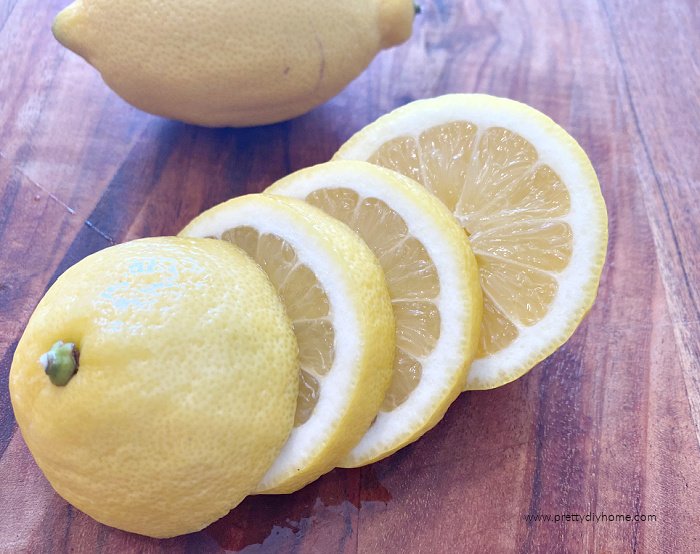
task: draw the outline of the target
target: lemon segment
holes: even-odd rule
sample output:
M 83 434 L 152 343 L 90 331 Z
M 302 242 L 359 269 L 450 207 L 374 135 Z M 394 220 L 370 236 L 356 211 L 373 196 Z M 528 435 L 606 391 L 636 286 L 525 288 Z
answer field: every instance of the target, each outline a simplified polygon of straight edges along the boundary
M 111 247 L 83 259 L 58 278 L 36 308 L 17 347 L 10 372 L 10 393 L 18 426 L 37 463 L 57 492 L 72 504 L 102 523 L 128 531 L 161 538 L 197 531 L 221 517 L 251 493 L 276 458 L 292 429 L 298 386 L 296 339 L 282 305 L 264 273 L 240 250 L 220 241 L 169 237 L 139 240 Z M 44 370 L 60 360 L 61 348 L 70 350 L 78 369 L 55 385 Z
M 379 263 L 367 246 L 349 229 L 321 211 L 299 200 L 259 194 L 236 198 L 215 207 L 195 218 L 181 233 L 186 236 L 210 236 L 232 242 L 245 250 L 267 273 L 287 310 L 299 345 L 301 375 L 294 429 L 279 456 L 257 487 L 259 493 L 287 493 L 295 491 L 336 466 L 358 442 L 377 415 L 391 378 L 395 346 L 393 317 L 389 292 Z
M 384 116 L 357 133 L 342 146 L 334 158 L 365 160 L 400 172 L 417 180 L 442 200 L 467 233 L 479 265 L 484 298 L 484 315 L 479 352 L 468 377 L 467 389 L 490 389 L 518 378 L 561 345 L 572 334 L 595 299 L 607 245 L 607 214 L 597 177 L 585 153 L 570 135 L 545 115 L 517 101 L 476 94 L 457 94 L 413 102 Z
M 335 161 L 301 170 L 275 183 L 265 193 L 301 199 L 319 208 L 346 224 L 362 238 L 378 258 L 387 280 L 396 324 L 396 351 L 392 380 L 378 416 L 364 437 L 339 464 L 346 467 L 355 467 L 381 459 L 420 437 L 437 423 L 464 386 L 470 363 L 476 353 L 482 313 L 482 302 L 476 263 L 465 234 L 451 214 L 441 202 L 417 183 L 398 173 L 363 162 Z

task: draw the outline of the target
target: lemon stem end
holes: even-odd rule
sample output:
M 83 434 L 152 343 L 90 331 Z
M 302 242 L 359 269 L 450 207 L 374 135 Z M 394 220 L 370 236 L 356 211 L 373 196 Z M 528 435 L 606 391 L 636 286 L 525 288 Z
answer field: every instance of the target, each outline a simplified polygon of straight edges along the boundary
M 62 341 L 57 341 L 48 352 L 44 353 L 38 360 L 52 383 L 57 386 L 65 386 L 77 371 L 78 367 L 78 352 L 74 343 L 65 343 Z
M 414 14 L 417 15 L 421 13 L 422 11 L 422 9 L 420 5 L 414 2 L 413 5 L 414 10 Z

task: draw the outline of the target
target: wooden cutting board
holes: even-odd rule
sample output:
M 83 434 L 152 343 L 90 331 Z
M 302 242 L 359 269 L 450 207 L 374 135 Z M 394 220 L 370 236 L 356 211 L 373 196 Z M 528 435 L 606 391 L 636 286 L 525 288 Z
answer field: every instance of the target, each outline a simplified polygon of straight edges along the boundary
M 95 70 L 52 40 L 50 21 L 67 0 L 5 0 L 0 5 L 0 552 L 361 552 L 365 553 L 446 552 L 700 552 L 700 292 L 700 189 L 700 56 L 700 12 L 696 1 L 611 0 L 494 2 L 425 0 L 412 40 L 382 55 L 335 100 L 294 121 L 261 128 L 210 130 L 152 117 L 130 107 L 108 90 Z M 174 234 L 195 214 L 229 197 L 259 190 L 291 171 L 326 160 L 354 132 L 388 110 L 414 99 L 457 91 L 490 93 L 522 100 L 549 114 L 580 141 L 598 171 L 610 217 L 610 246 L 597 303 L 571 341 L 522 379 L 496 390 L 463 394 L 434 431 L 389 459 L 360 470 L 337 470 L 293 495 L 252 498 L 200 533 L 161 542 L 98 525 L 58 497 L 38 471 L 15 425 L 6 380 L 13 352 L 29 315 L 49 284 L 72 263 L 110 244 L 148 235 Z M 585 521 L 601 515 L 630 515 L 631 521 Z M 551 521 L 528 521 L 526 516 L 550 516 Z

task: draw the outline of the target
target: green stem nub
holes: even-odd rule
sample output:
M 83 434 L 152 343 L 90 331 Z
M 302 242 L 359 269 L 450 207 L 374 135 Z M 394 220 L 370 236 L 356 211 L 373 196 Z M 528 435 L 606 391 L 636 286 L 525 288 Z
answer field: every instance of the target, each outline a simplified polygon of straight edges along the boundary
M 51 348 L 51 349 L 40 357 L 39 361 L 52 383 L 57 386 L 65 386 L 77 371 L 78 367 L 78 352 L 74 343 L 65 343 L 62 341 L 57 341 Z
M 417 15 L 421 13 L 422 11 L 422 9 L 420 5 L 414 2 L 413 7 L 414 5 L 414 14 Z

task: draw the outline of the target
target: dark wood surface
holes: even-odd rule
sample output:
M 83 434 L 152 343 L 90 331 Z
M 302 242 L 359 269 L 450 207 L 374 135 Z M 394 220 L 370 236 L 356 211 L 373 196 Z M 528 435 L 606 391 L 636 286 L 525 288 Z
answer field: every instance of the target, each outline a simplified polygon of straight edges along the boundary
M 199 128 L 146 115 L 125 104 L 104 85 L 98 73 L 51 38 L 50 21 L 67 0 L 1 0 L 0 5 L 0 552 L 9 552 L 402 552 L 647 552 L 700 553 L 700 232 L 700 164 L 697 151 L 700 137 L 700 5 L 696 0 L 473 1 L 426 0 L 409 43 L 379 55 L 370 68 L 335 99 L 300 119 L 272 126 L 241 130 Z M 610 246 L 597 303 L 569 343 L 520 380 L 497 390 L 462 394 L 436 429 L 387 460 L 359 470 L 337 470 L 293 495 L 250 498 L 226 517 L 199 533 L 162 542 L 102 527 L 57 497 L 36 467 L 16 427 L 8 397 L 7 378 L 13 351 L 27 320 L 44 291 L 62 271 L 91 252 L 134 237 L 175 233 L 198 212 L 234 195 L 259 190 L 293 170 L 327 160 L 349 135 L 385 112 L 413 99 L 460 91 L 492 93 L 525 101 L 553 117 L 580 141 L 598 171 L 610 217 Z M 654 514 L 656 522 L 525 522 L 525 514 Z

